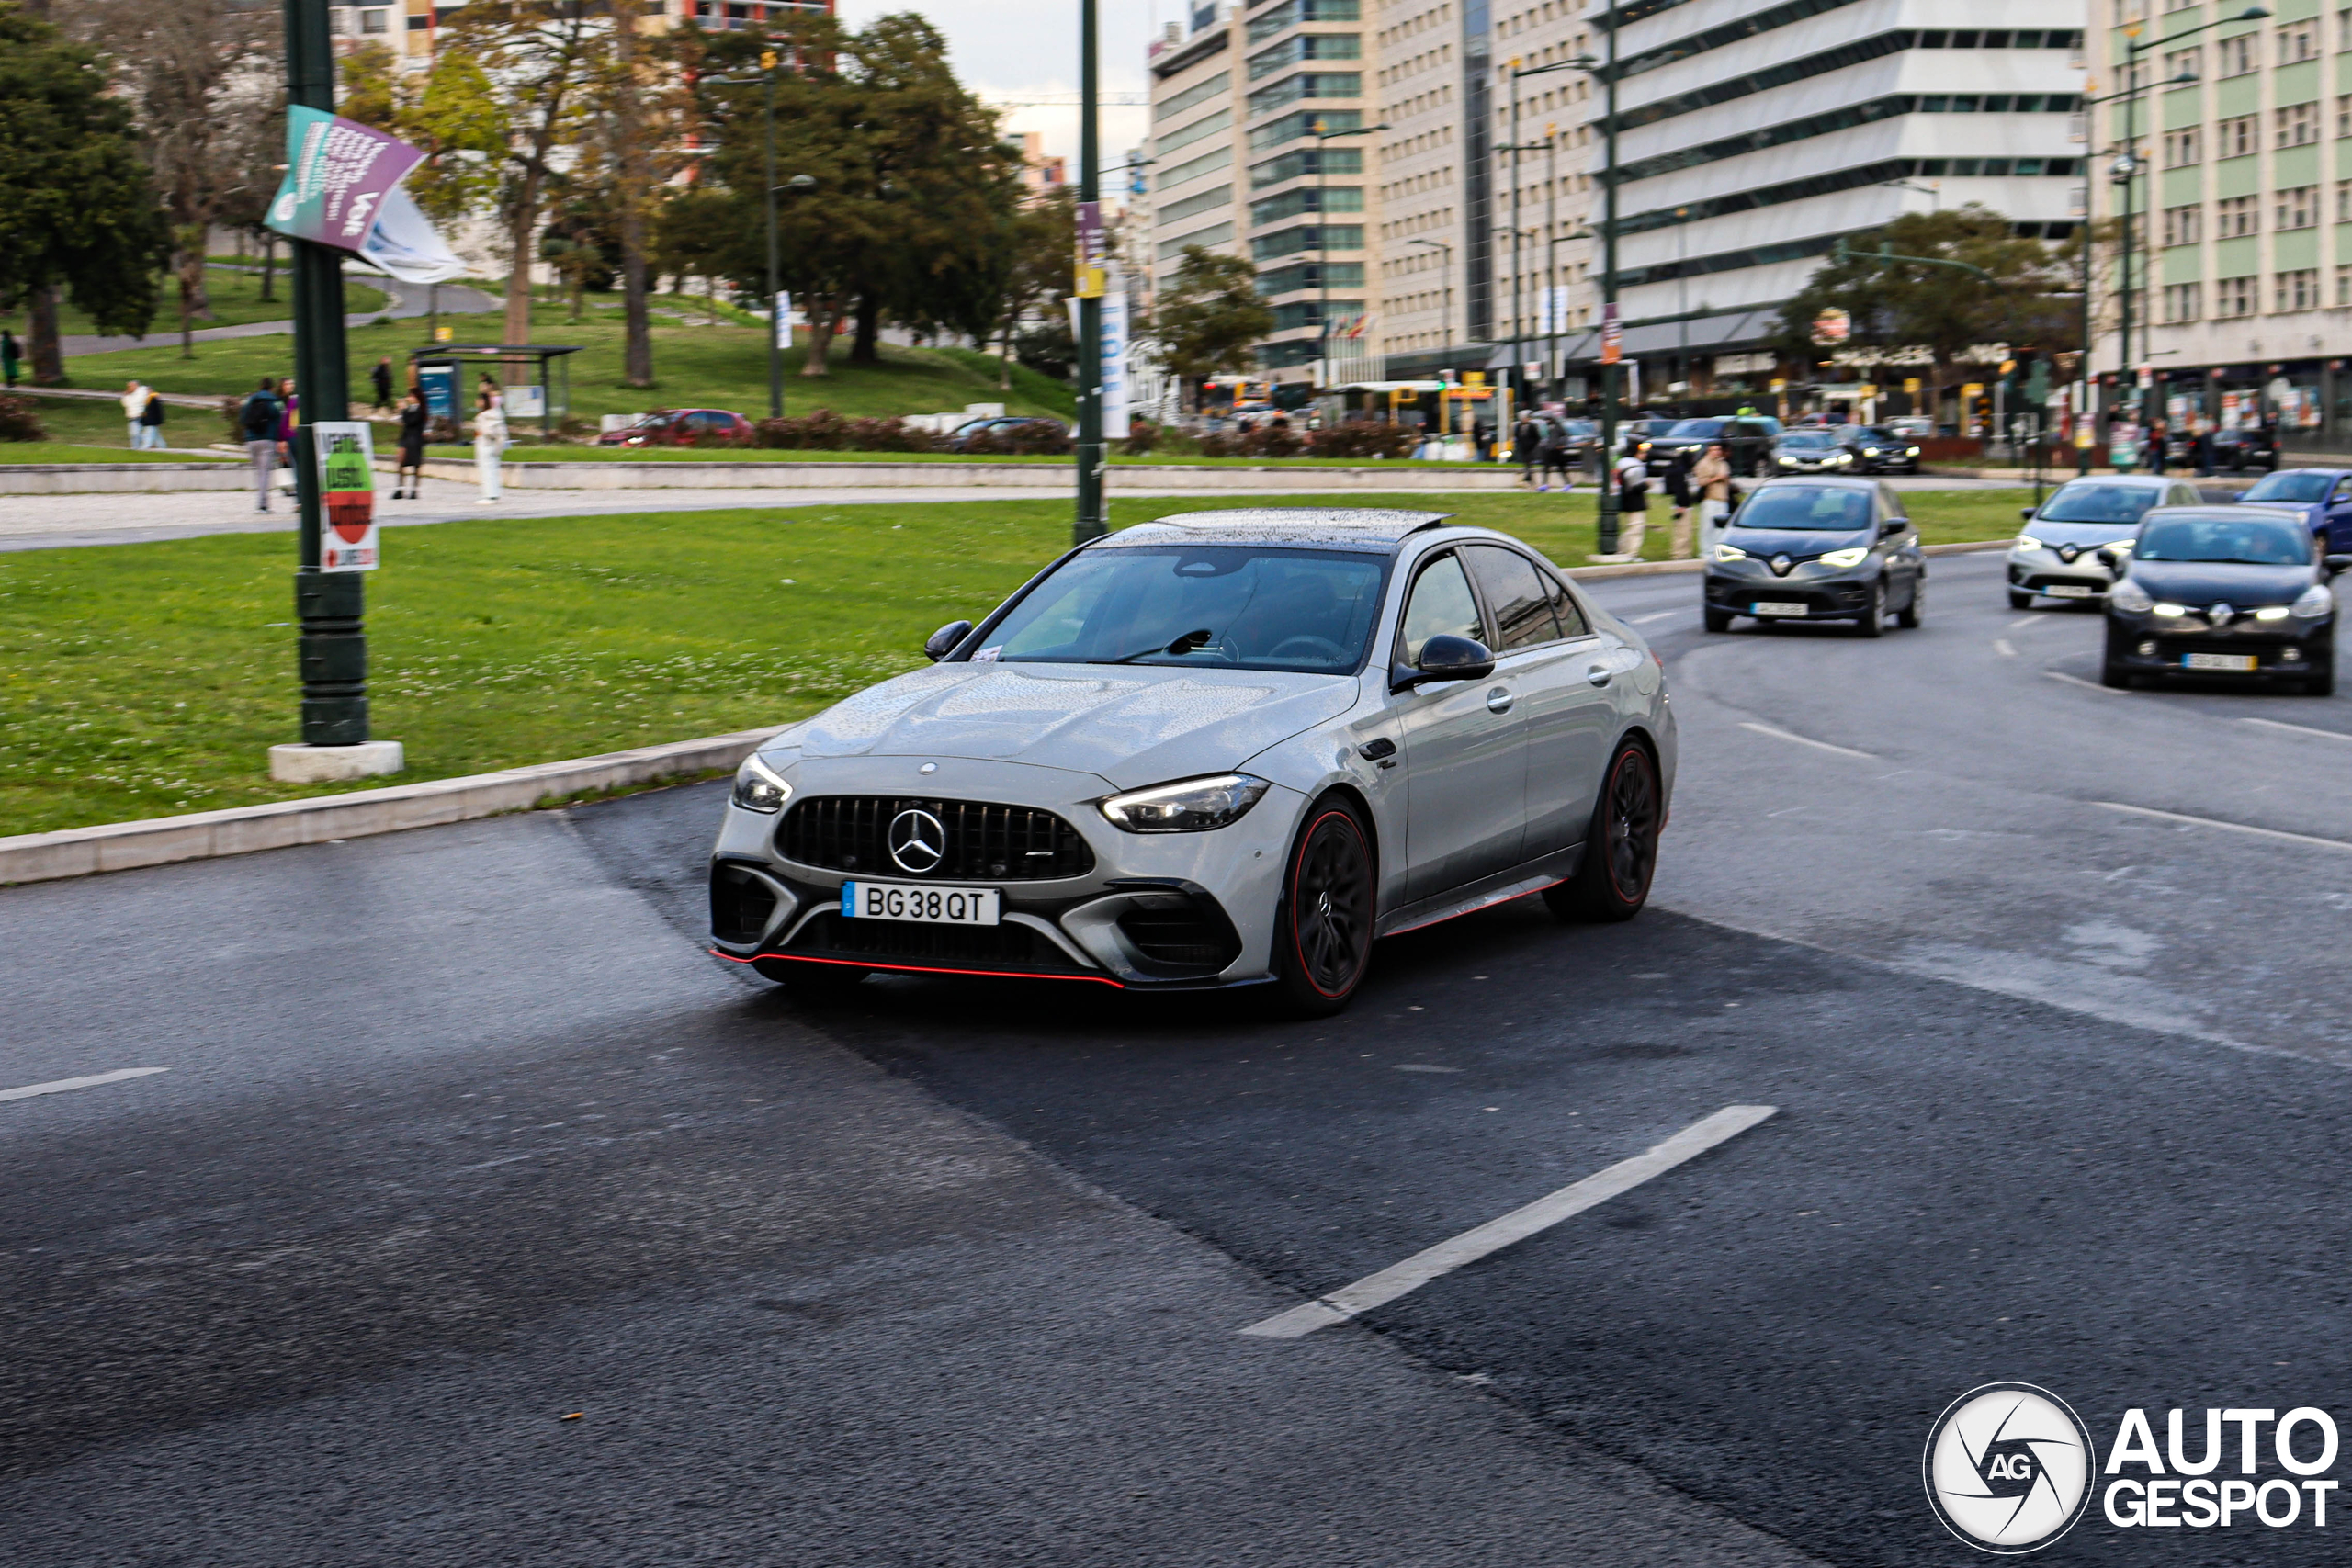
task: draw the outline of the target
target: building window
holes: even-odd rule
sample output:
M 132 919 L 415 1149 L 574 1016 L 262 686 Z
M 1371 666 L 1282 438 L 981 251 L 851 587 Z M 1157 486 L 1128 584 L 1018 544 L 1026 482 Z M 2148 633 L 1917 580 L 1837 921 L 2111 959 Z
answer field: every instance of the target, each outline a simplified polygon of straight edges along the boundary
M 2214 316 L 2218 319 L 2233 319 L 2251 316 L 2256 312 L 2257 278 L 2248 276 L 2217 280 Z
M 2248 34 L 2220 40 L 2217 48 L 2217 75 L 2225 78 L 2253 73 L 2258 68 L 2259 59 L 2256 35 Z
M 2161 216 L 2161 244 L 2166 247 L 2198 244 L 2201 240 L 2201 207 L 2195 205 L 2185 205 L 2164 209 Z
M 2339 223 L 2352 222 L 2352 179 L 2337 182 L 2335 189 L 2335 220 Z
M 382 34 L 389 30 L 389 8 L 376 7 L 361 11 L 361 32 L 368 34 Z
M 2202 48 L 2191 48 L 2168 53 L 2164 58 L 2164 79 L 2168 84 L 2185 74 L 2202 77 Z
M 2192 126 L 2164 133 L 2162 145 L 2165 168 L 2174 168 L 2198 164 L 2202 160 L 2202 127 Z
M 2216 204 L 2216 238 L 2222 239 L 2244 237 L 2256 233 L 2258 227 L 2258 197 L 2251 195 L 2221 199 Z
M 2259 143 L 2258 116 L 2249 115 L 2223 118 L 2216 123 L 2217 157 L 2223 159 L 2250 155 L 2257 151 Z
M 2312 310 L 2320 304 L 2317 269 L 2300 269 L 2275 274 L 2274 313 L 2285 313 Z
M 2282 24 L 2278 30 L 2278 62 L 2283 66 L 2315 59 L 2319 53 L 2318 39 L 2318 23 L 2314 17 Z
M 2278 107 L 2274 112 L 2277 147 L 2285 148 L 2310 144 L 2319 140 L 2318 106 L 2314 101 Z
M 2338 139 L 2352 137 L 2352 95 L 2338 95 L 2335 100 L 2335 134 Z
M 2352 265 L 2337 265 L 2335 270 L 2335 304 L 2339 307 L 2352 306 Z
M 2276 193 L 2274 226 L 2278 231 L 2316 227 L 2319 220 L 2319 188 L 2316 185 L 2284 188 Z
M 2199 319 L 2201 312 L 2201 284 L 2192 282 L 2167 286 L 2162 291 L 2163 321 L 2169 324 L 2189 322 Z

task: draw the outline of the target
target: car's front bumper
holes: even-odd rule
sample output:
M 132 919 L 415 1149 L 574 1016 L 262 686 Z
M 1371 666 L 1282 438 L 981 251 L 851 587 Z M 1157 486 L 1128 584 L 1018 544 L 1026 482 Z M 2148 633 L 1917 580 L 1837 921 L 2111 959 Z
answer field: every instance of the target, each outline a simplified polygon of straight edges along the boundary
M 2071 562 L 2052 548 L 2023 549 L 2013 547 L 2007 557 L 2007 582 L 2012 590 L 2050 597 L 2104 599 L 2116 578 L 2116 572 L 2101 565 L 2093 549 L 2082 549 Z M 2070 589 L 2083 592 L 2062 592 Z
M 1767 561 L 1753 558 L 1745 561 L 1709 564 L 1704 578 L 1705 604 L 1711 609 L 1754 616 L 1757 603 L 1805 604 L 1806 614 L 1757 615 L 1761 620 L 1782 621 L 1855 619 L 1870 612 L 1872 587 L 1882 570 L 1875 558 L 1855 568 L 1832 569 L 1815 562 L 1794 565 L 1787 576 L 1775 576 Z
M 2195 617 L 2126 616 L 2109 611 L 2109 647 L 2114 663 L 2135 675 L 2223 681 L 2308 680 L 2334 668 L 2334 619 L 2244 623 L 2223 629 L 2212 628 Z M 2192 666 L 2188 660 L 2198 655 L 2254 660 L 2253 669 L 2219 669 Z
M 799 963 L 913 973 L 1019 976 L 1086 982 L 1128 988 L 1195 988 L 1249 983 L 1266 977 L 1289 838 L 1304 801 L 1277 785 L 1238 822 L 1203 833 L 1133 834 L 1111 825 L 1095 804 L 1114 790 L 1094 775 L 1019 764 L 942 759 L 933 775 L 918 777 L 913 758 L 815 760 L 784 769 L 796 792 L 785 809 L 827 795 L 977 801 L 1054 813 L 1083 839 L 1093 863 L 1082 874 L 1043 878 L 947 878 L 912 874 L 887 863 L 852 868 L 796 863 L 779 848 L 784 817 L 729 807 L 712 858 L 712 953 L 729 961 L 771 965 Z M 1001 897 L 999 926 L 936 925 L 850 918 L 841 913 L 842 885 L 851 882 L 994 888 Z

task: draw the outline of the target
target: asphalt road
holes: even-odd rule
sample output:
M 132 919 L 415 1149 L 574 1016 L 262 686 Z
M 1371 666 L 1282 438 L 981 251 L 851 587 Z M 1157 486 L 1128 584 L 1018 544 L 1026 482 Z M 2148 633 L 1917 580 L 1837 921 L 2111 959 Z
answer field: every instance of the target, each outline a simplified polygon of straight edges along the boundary
M 1684 730 L 1684 765 L 1653 910 L 1630 927 L 1570 929 L 1517 905 L 1384 944 L 1375 978 L 1341 1020 L 1273 1023 L 1235 998 L 1153 1002 L 893 980 L 825 1010 L 717 968 L 695 946 L 712 785 L 435 830 L 0 892 L 0 1089 L 143 1066 L 170 1072 L 0 1105 L 12 1179 L 0 1191 L 0 1560 L 14 1564 L 519 1562 L 1944 1564 L 1976 1559 L 1935 1524 L 1919 1490 L 1919 1450 L 1939 1410 L 1977 1383 L 2022 1379 L 2070 1399 L 2104 1449 L 2125 1407 L 2352 1407 L 2344 1343 L 2347 1029 L 2333 964 L 2352 915 L 2348 700 L 2096 690 L 2095 615 L 2006 610 L 1996 556 L 1938 558 L 1928 626 L 1872 642 L 1810 627 L 1702 634 L 1688 577 L 1598 584 L 1666 654 Z M 1557 1227 L 1308 1339 L 1262 1340 L 1237 1331 L 1573 1181 L 1732 1104 L 1778 1105 L 1774 1119 Z M 2116 1564 L 2334 1562 L 2324 1529 L 2120 1531 L 2092 1513 L 2051 1559 Z

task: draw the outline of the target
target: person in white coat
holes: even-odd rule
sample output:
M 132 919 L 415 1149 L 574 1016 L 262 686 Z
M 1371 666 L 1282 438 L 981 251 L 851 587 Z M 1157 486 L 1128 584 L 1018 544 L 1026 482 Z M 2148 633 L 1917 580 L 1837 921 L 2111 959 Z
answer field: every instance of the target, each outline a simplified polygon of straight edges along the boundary
M 127 385 L 125 393 L 119 401 L 127 424 L 129 446 L 135 450 L 149 449 L 151 428 L 145 424 L 143 417 L 153 392 L 141 382 L 132 378 Z M 153 445 L 159 447 L 163 445 L 158 432 L 153 438 Z
M 501 393 L 486 389 L 479 394 L 481 403 L 475 419 L 474 449 L 480 490 L 477 504 L 495 504 L 501 500 L 501 457 L 508 442 L 508 428 Z

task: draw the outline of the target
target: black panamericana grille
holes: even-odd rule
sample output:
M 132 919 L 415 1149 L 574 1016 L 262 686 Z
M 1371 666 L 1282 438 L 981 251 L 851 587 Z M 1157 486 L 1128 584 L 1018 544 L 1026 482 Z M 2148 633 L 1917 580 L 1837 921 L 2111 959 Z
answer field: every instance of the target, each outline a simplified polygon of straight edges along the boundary
M 941 881 L 1042 880 L 1083 875 L 1094 867 L 1092 853 L 1078 831 L 1055 813 L 1023 807 L 913 797 L 820 796 L 795 803 L 777 828 L 776 849 L 786 860 L 822 869 Z M 891 822 L 908 809 L 931 813 L 945 829 L 944 855 L 938 865 L 917 873 L 895 863 L 889 853 L 888 837 Z

